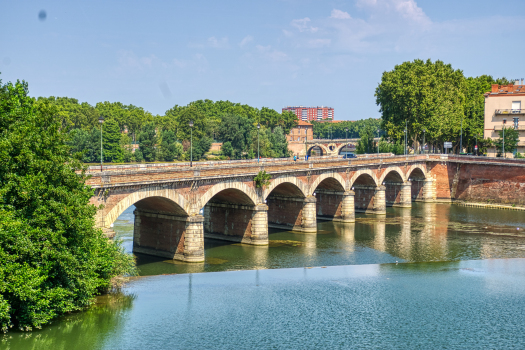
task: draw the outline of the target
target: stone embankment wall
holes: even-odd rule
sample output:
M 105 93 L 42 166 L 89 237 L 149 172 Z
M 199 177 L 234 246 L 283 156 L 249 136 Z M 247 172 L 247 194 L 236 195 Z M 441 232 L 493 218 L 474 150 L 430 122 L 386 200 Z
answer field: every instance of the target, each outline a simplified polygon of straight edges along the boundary
M 476 202 L 486 202 L 508 204 L 525 205 L 525 164 L 514 161 L 511 163 L 498 165 L 493 163 L 489 165 L 481 163 L 458 163 L 454 162 L 434 163 L 430 165 L 430 171 L 431 175 L 435 180 L 436 196 L 437 200 L 460 200 Z

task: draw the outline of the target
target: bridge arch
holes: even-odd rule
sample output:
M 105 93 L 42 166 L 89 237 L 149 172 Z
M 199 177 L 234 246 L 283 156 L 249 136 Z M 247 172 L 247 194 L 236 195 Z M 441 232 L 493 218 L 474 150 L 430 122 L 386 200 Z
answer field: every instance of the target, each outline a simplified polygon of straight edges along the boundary
M 209 189 L 198 199 L 196 211 L 202 208 L 215 196 L 221 192 L 229 190 L 235 190 L 240 192 L 247 197 L 239 200 L 242 204 L 249 204 L 254 205 L 258 203 L 258 198 L 256 193 L 254 189 L 250 187 L 245 183 L 240 181 L 227 181 L 216 184 Z M 246 199 L 250 199 L 251 203 L 246 203 Z
M 309 194 L 313 194 L 321 183 L 322 182 L 326 180 L 331 180 L 340 185 L 344 191 L 347 187 L 346 186 L 346 182 L 342 176 L 339 174 L 334 172 L 332 173 L 324 173 L 318 176 L 315 181 L 314 181 L 310 187 L 310 189 Z
M 377 186 L 380 184 L 374 172 L 368 169 L 364 169 L 357 171 L 352 177 L 349 182 L 349 186 L 350 188 L 357 184 L 371 186 Z M 356 180 L 361 180 L 359 181 Z
M 266 200 L 269 195 L 280 185 L 293 185 L 291 186 L 287 186 L 290 192 L 292 192 L 296 196 L 307 197 L 309 194 L 309 192 L 306 184 L 299 180 L 295 177 L 289 176 L 282 176 L 271 180 L 270 185 L 265 190 L 263 196 L 263 200 Z M 281 186 L 282 188 L 286 186 Z
M 418 164 L 413 164 L 408 170 L 406 174 L 406 179 L 412 178 L 420 180 L 423 180 L 427 178 L 427 172 L 425 168 L 425 166 Z
M 354 149 L 350 152 L 355 152 L 355 145 L 354 143 L 346 142 L 348 143 L 343 143 L 337 147 L 338 148 L 334 151 L 339 155 L 341 153 L 342 149 L 346 147 L 347 146 L 353 146 L 353 148 Z M 351 148 L 352 148 L 352 147 L 348 147 Z
M 317 144 L 310 145 L 310 147 L 308 149 L 307 154 L 310 156 L 313 149 L 317 147 L 320 148 L 322 153 L 321 156 L 328 155 L 330 152 L 328 148 L 324 145 L 320 143 L 315 143 Z
M 405 182 L 407 179 L 403 171 L 400 167 L 396 166 L 393 167 L 390 167 L 386 169 L 385 170 L 381 176 L 378 182 L 380 184 L 382 184 L 385 180 L 388 176 L 388 178 L 392 178 L 392 172 L 398 173 L 396 174 L 400 176 L 401 182 Z
M 131 206 L 141 201 L 145 201 L 144 203 L 146 207 L 157 206 L 164 208 L 164 211 L 170 211 L 181 216 L 187 216 L 190 210 L 190 203 L 180 194 L 175 191 L 176 190 L 157 187 L 146 187 L 130 194 L 117 203 L 104 217 L 104 226 L 108 229 L 124 211 Z

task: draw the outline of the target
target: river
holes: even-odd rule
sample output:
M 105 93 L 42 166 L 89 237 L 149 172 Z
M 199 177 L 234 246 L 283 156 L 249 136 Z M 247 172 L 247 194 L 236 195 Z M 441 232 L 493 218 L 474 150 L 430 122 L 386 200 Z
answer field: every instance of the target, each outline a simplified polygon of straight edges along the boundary
M 414 203 L 412 209 L 388 208 L 386 217 L 358 214 L 354 225 L 319 221 L 317 235 L 271 230 L 269 247 L 252 246 L 209 240 L 205 241 L 205 264 L 191 264 L 138 255 L 140 277 L 134 278 L 118 295 L 99 297 L 94 307 L 86 311 L 65 316 L 43 329 L 28 333 L 12 331 L 0 338 L 0 347 L 8 349 L 242 349 L 246 348 L 297 349 L 341 348 L 400 349 L 415 348 L 428 349 L 525 348 L 524 316 L 525 300 L 525 212 L 474 208 L 445 204 Z M 131 207 L 116 221 L 114 229 L 128 251 L 132 248 L 133 213 Z

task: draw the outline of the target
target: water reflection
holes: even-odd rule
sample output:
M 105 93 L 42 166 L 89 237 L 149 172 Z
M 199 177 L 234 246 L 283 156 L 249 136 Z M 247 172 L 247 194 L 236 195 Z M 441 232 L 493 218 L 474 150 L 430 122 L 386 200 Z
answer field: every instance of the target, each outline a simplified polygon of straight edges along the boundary
M 119 293 L 98 297 L 94 306 L 85 311 L 75 313 L 59 318 L 41 330 L 35 330 L 31 332 L 25 332 L 11 331 L 5 335 L 0 335 L 0 349 L 48 349 L 59 350 L 82 349 L 101 349 L 106 341 L 115 333 L 120 333 L 126 321 L 126 316 L 132 310 L 134 295 Z
M 143 255 L 138 255 L 140 275 L 151 275 L 173 273 L 192 273 L 249 269 L 266 269 L 295 267 L 364 264 L 406 262 L 449 261 L 491 258 L 510 258 L 525 257 L 525 213 L 462 207 L 448 204 L 434 203 L 414 203 L 412 208 L 391 207 L 387 209 L 387 216 L 356 214 L 356 223 L 345 223 L 325 221 L 318 222 L 318 234 L 309 234 L 271 229 L 269 236 L 270 246 L 254 246 L 205 239 L 205 254 L 206 260 L 204 264 L 191 264 Z M 133 212 L 125 212 L 114 225 L 119 238 L 125 239 L 125 246 L 131 247 L 133 226 Z

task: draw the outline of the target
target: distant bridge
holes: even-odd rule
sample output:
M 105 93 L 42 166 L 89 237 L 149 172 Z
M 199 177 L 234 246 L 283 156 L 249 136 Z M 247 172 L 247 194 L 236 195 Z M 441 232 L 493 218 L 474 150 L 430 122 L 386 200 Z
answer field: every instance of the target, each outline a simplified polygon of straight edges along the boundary
M 104 206 L 97 212 L 97 225 L 108 232 L 114 222 L 130 205 L 136 205 L 133 251 L 191 262 L 204 262 L 204 239 L 208 237 L 256 245 L 268 245 L 268 226 L 310 233 L 316 233 L 316 219 L 332 220 L 351 223 L 355 221 L 355 211 L 385 216 L 387 206 L 410 207 L 412 201 L 449 201 L 453 199 L 477 200 L 490 198 L 494 201 L 525 204 L 525 161 L 494 158 L 434 155 L 391 156 L 376 155 L 348 160 L 337 157 L 314 158 L 308 161 L 297 161 L 282 159 L 212 162 L 195 162 L 193 168 L 186 163 L 150 164 L 106 166 L 102 172 L 91 166 L 89 171 L 92 176 L 87 182 L 96 190 L 91 203 Z M 255 188 L 254 178 L 261 169 L 271 174 L 270 184 L 263 189 Z
M 360 139 L 354 138 L 350 139 L 314 139 L 305 141 L 288 141 L 288 146 L 294 155 L 298 155 L 303 158 L 306 153 L 308 149 L 308 155 L 327 156 L 338 156 L 346 145 L 350 151 L 354 151 Z M 374 141 L 377 142 L 380 138 L 375 138 Z

